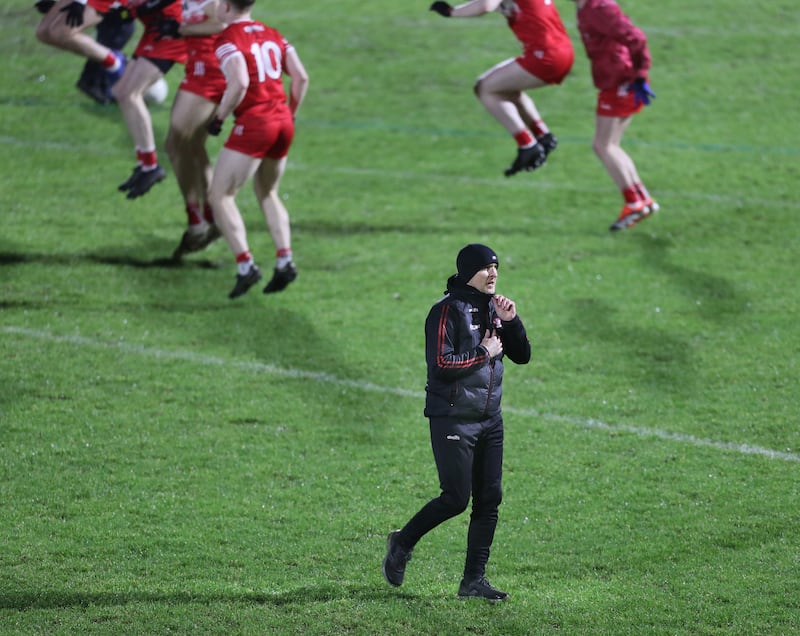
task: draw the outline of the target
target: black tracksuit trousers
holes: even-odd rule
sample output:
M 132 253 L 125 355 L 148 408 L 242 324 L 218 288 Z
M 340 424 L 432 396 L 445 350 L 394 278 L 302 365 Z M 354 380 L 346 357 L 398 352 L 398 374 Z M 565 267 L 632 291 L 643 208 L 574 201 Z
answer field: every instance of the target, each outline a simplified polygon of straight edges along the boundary
M 485 421 L 466 423 L 448 418 L 430 418 L 431 443 L 439 475 L 441 494 L 426 504 L 403 528 L 398 538 L 402 545 L 411 548 L 427 533 L 443 522 L 465 511 L 472 498 L 472 508 L 468 534 L 464 578 L 469 581 L 482 577 L 486 568 L 498 518 L 498 508 L 502 499 L 502 469 L 504 432 L 502 414 Z

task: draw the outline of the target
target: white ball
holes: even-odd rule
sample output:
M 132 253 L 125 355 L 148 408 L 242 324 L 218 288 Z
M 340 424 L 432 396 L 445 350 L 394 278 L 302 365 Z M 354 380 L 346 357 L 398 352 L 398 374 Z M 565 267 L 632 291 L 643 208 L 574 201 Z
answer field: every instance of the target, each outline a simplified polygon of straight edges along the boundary
M 145 92 L 144 96 L 146 101 L 150 103 L 163 104 L 167 99 L 169 92 L 169 85 L 163 77 L 155 81 Z

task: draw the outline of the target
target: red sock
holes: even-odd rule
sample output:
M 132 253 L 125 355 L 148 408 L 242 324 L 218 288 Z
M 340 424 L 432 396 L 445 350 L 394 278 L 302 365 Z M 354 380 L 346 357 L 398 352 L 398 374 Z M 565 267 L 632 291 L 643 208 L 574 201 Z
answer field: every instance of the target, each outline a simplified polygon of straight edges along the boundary
M 517 143 L 519 147 L 523 148 L 527 147 L 532 146 L 535 142 L 534 138 L 528 130 L 523 129 L 523 130 L 514 135 L 514 138 Z
M 236 256 L 236 260 L 237 264 L 240 263 L 245 263 L 253 261 L 250 250 L 246 250 L 245 251 Z
M 649 193 L 645 187 L 642 183 L 637 183 L 632 186 L 636 191 L 639 196 L 640 200 L 647 202 L 647 201 L 651 201 L 651 197 Z
M 283 257 L 290 257 L 292 256 L 292 252 L 291 248 L 280 248 L 282 249 L 278 249 L 276 253 L 276 257 L 280 258 Z
M 215 222 L 212 208 L 211 207 L 208 202 L 205 202 L 203 212 L 203 217 L 208 224 L 214 224 Z
M 532 130 L 536 138 L 538 138 L 548 133 L 549 129 L 543 121 L 544 120 L 536 120 L 532 126 Z
M 155 149 L 147 151 L 137 149 L 136 152 L 138 161 L 144 170 L 152 170 L 158 165 L 157 156 Z
M 189 225 L 197 225 L 201 224 L 203 220 L 200 215 L 199 210 L 199 203 L 186 203 L 186 211 Z
M 118 65 L 118 57 L 112 52 L 110 51 L 101 63 L 104 69 L 111 70 L 117 70 L 113 68 Z
M 639 196 L 634 186 L 630 186 L 622 191 L 622 193 L 626 203 L 635 203 L 639 201 Z

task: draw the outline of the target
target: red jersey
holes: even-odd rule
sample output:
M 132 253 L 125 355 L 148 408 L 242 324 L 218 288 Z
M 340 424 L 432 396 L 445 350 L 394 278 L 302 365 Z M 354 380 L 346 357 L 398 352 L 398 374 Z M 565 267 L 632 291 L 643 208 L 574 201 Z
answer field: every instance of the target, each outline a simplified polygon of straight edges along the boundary
M 219 66 L 219 62 L 215 54 L 217 34 L 200 36 L 185 36 L 184 39 L 188 57 L 185 69 L 185 75 L 181 82 L 180 89 L 186 91 L 194 93 L 211 101 L 218 103 L 225 88 L 225 79 Z M 205 8 L 214 0 L 183 0 L 182 23 L 188 25 L 201 24 L 209 19 Z
M 206 66 L 213 66 L 218 68 L 218 61 L 215 54 L 217 34 L 202 36 L 185 36 L 188 56 L 187 66 L 199 62 Z M 214 0 L 183 0 L 182 19 L 183 24 L 191 25 L 200 24 L 208 20 L 205 8 Z
M 282 79 L 286 52 L 291 48 L 285 38 L 276 30 L 260 22 L 249 20 L 232 22 L 218 35 L 216 53 L 224 74 L 227 61 L 234 57 L 241 57 L 246 63 L 250 81 L 244 98 L 234 111 L 236 118 L 251 109 L 257 109 L 268 117 L 292 117 Z
M 632 24 L 631 20 L 624 14 L 614 0 L 588 0 L 577 12 L 577 26 L 584 44 L 587 55 L 591 63 L 591 69 L 594 85 L 601 90 L 608 90 L 631 82 L 639 77 L 646 77 L 651 64 L 651 59 L 645 34 Z
M 553 49 L 567 49 L 572 50 L 572 44 L 553 0 L 503 0 L 498 9 L 506 18 L 509 26 L 517 38 L 522 44 L 525 53 L 539 53 L 538 58 L 543 53 Z
M 182 15 L 181 2 L 175 1 L 158 11 L 137 16 L 145 28 L 134 51 L 134 57 L 144 57 L 154 59 L 169 60 L 183 65 L 187 60 L 186 45 L 183 39 L 164 38 L 158 39 L 158 33 L 155 27 L 160 17 L 175 19 L 180 22 Z M 145 0 L 129 0 L 128 6 L 136 16 L 136 7 Z

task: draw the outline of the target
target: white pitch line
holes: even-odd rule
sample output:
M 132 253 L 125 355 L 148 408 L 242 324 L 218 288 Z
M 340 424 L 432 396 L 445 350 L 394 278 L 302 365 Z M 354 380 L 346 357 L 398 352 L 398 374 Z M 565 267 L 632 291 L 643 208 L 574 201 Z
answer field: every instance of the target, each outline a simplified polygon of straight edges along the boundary
M 102 341 L 81 336 L 59 335 L 44 331 L 12 326 L 2 326 L 0 332 L 53 342 L 97 348 L 116 349 L 125 352 L 154 358 L 180 360 L 205 365 L 223 366 L 264 373 L 291 379 L 303 379 L 360 390 L 422 400 L 425 396 L 423 392 L 379 385 L 364 381 L 343 379 L 332 374 L 281 367 L 265 363 L 236 361 L 185 351 L 171 351 L 118 341 Z M 524 409 L 506 406 L 504 412 L 522 417 L 535 418 L 550 422 L 570 424 L 576 427 L 614 432 L 632 433 L 641 437 L 653 438 L 747 455 L 754 455 L 791 462 L 800 462 L 800 455 L 785 451 L 778 451 L 754 445 L 718 441 L 660 429 L 608 423 L 592 418 L 583 418 L 540 412 L 533 409 Z

